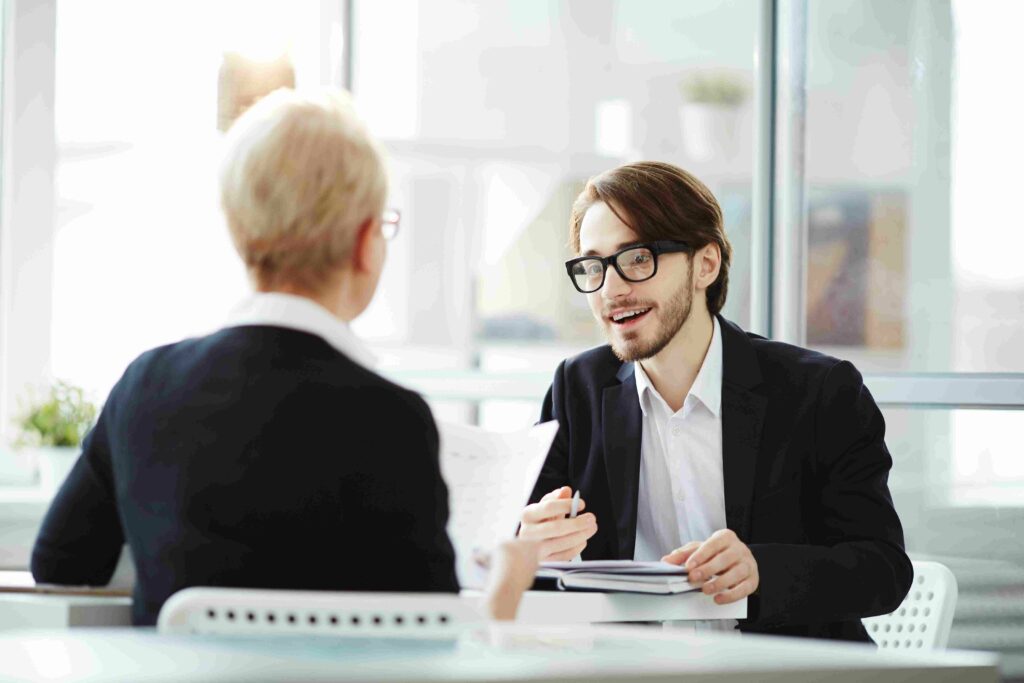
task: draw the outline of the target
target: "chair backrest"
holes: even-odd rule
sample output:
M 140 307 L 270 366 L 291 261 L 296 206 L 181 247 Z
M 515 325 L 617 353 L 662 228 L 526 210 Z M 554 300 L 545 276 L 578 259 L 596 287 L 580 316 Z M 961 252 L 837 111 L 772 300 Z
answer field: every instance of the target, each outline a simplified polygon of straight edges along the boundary
M 951 571 L 942 563 L 923 561 L 913 561 L 914 577 L 911 589 L 898 608 L 890 614 L 866 618 L 862 620 L 869 634 L 881 648 L 902 649 L 944 649 L 948 641 L 958 595 L 956 579 Z
M 446 637 L 485 621 L 473 602 L 453 594 L 343 592 L 193 587 L 175 593 L 163 606 L 158 616 L 158 630 L 163 633 L 237 634 L 260 634 L 273 633 L 334 635 Z

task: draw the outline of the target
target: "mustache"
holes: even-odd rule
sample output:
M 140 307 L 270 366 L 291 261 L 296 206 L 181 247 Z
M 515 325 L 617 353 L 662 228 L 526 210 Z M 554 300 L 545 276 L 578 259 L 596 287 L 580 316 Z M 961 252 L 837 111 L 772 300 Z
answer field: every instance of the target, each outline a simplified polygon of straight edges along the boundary
M 602 313 L 604 317 L 609 317 L 612 313 L 613 310 L 626 308 L 631 309 L 654 308 L 653 302 L 634 299 L 627 300 L 616 302 L 614 306 L 610 306 L 606 305 L 602 307 Z

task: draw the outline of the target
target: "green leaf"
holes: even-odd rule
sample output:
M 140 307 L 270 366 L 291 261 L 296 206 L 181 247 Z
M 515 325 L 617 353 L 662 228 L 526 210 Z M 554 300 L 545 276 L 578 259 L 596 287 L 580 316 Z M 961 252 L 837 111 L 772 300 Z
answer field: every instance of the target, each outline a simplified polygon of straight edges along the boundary
M 33 404 L 19 421 L 22 435 L 19 441 L 23 443 L 29 442 L 44 446 L 78 446 L 95 423 L 97 412 L 96 406 L 86 399 L 84 391 L 80 388 L 63 381 L 57 381 L 50 389 L 48 395 L 40 402 Z

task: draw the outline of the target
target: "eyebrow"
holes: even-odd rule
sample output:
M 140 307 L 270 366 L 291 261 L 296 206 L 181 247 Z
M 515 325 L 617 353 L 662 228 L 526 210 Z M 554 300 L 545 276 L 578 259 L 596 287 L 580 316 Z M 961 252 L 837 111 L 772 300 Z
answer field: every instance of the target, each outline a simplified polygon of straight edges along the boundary
M 623 242 L 616 246 L 612 253 L 616 253 L 630 247 L 637 246 L 644 243 L 644 241 L 634 240 L 632 241 Z M 585 252 L 580 256 L 599 256 L 599 253 L 595 250 L 592 249 Z

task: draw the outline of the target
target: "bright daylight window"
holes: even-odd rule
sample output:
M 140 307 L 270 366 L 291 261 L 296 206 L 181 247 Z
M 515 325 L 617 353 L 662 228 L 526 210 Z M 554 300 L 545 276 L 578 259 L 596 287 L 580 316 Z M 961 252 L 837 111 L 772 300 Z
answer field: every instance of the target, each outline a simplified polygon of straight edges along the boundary
M 447 371 L 528 372 L 549 376 L 558 360 L 602 341 L 587 305 L 564 276 L 571 202 L 590 176 L 626 162 L 654 158 L 681 164 L 706 181 L 722 203 L 728 235 L 737 246 L 725 315 L 745 326 L 750 318 L 749 244 L 753 167 L 753 78 L 757 4 L 749 2 L 596 2 L 403 0 L 389 3 L 354 3 L 353 92 L 372 129 L 387 142 L 393 163 L 394 192 L 408 223 L 388 285 L 395 315 L 391 338 L 405 344 L 391 356 L 394 367 Z M 483 401 L 475 419 L 495 428 L 532 423 L 538 415 L 539 395 L 527 402 Z M 436 412 L 464 419 L 468 414 L 435 402 Z
M 806 320 L 808 344 L 856 362 L 866 372 L 1021 372 L 1024 368 L 1024 270 L 1017 255 L 1024 249 L 1024 233 L 1015 219 L 1015 188 L 1024 185 L 1024 174 L 1010 150 L 1024 151 L 1024 134 L 1017 122 L 1024 118 L 1024 96 L 1015 88 L 991 88 L 992 78 L 1013 79 L 1014 63 L 1008 53 L 1021 51 L 1006 27 L 1024 16 L 1020 6 L 988 2 L 957 2 L 943 12 L 928 4 L 869 2 L 809 5 L 807 168 L 809 191 L 809 235 Z M 993 505 L 1020 504 L 1024 481 L 1019 449 L 1005 446 L 1017 442 L 1015 423 L 982 411 L 953 411 L 941 431 L 957 437 L 933 443 L 934 454 L 922 484 L 947 493 L 950 502 Z M 914 436 L 935 431 L 935 415 L 900 423 Z
M 949 646 L 1003 651 L 1003 674 L 1012 679 L 1024 674 L 1019 634 L 1024 613 L 1024 557 L 1019 540 L 1024 504 L 1024 460 L 1020 446 L 1021 411 L 968 409 L 971 396 L 963 391 L 974 378 L 959 373 L 1019 373 L 1024 371 L 1024 273 L 1019 256 L 1024 247 L 1017 197 L 1024 181 L 1019 159 L 1024 153 L 1024 94 L 998 84 L 1013 82 L 1024 54 L 1013 28 L 1024 21 L 1024 5 L 983 0 L 926 3 L 846 0 L 808 4 L 808 45 L 806 159 L 809 229 L 805 315 L 808 345 L 856 362 L 864 372 L 892 374 L 907 385 L 924 373 L 939 373 L 947 393 L 966 402 L 961 410 L 886 407 L 887 442 L 894 459 L 890 487 L 905 530 L 907 549 L 916 557 L 933 557 L 948 565 L 958 577 L 961 589 Z
M 219 207 L 217 172 L 224 127 L 252 97 L 278 85 L 315 85 L 328 78 L 321 49 L 322 18 L 319 0 L 299 0 L 253 3 L 237 0 L 202 3 L 141 3 L 119 0 L 65 1 L 58 3 L 56 52 L 57 210 L 53 296 L 53 374 L 87 388 L 100 401 L 129 362 L 144 349 L 215 329 L 247 290 L 244 271 L 230 243 Z

